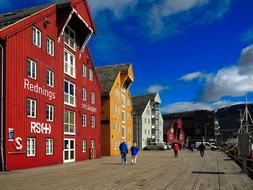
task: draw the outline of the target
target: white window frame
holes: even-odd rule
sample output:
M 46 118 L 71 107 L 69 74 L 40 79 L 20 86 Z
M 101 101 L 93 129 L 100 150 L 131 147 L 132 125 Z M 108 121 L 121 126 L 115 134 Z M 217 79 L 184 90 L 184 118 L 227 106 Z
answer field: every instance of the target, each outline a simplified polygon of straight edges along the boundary
M 26 147 L 27 157 L 31 157 L 36 155 L 36 138 L 27 138 L 26 141 Z
M 87 89 L 83 87 L 82 90 L 82 100 L 87 101 Z
M 37 79 L 37 62 L 34 61 L 30 59 L 27 59 L 27 72 L 26 70 L 27 74 L 27 78 L 28 77 L 35 80 Z
M 47 138 L 46 141 L 46 155 L 53 155 L 54 147 L 53 149 L 54 141 L 54 140 L 50 138 Z
M 64 33 L 64 43 L 73 50 L 75 51 L 76 45 L 76 36 L 75 31 L 68 26 L 66 26 Z M 73 39 L 70 34 L 72 31 L 73 35 Z M 73 48 L 71 45 L 71 40 L 73 43 Z M 67 29 L 68 31 L 65 30 Z
M 48 104 L 46 106 L 46 120 L 48 121 L 52 121 L 50 122 L 54 121 L 54 107 L 55 106 Z
M 91 148 L 96 148 L 96 142 L 93 138 L 90 142 L 91 144 Z
M 83 77 L 87 77 L 87 67 L 83 62 L 82 67 L 82 75 Z
M 46 76 L 46 80 L 47 86 L 54 87 L 54 72 L 48 69 L 47 69 L 46 73 L 47 71 Z
M 75 93 L 75 84 L 69 81 L 65 80 L 64 81 L 64 104 L 75 107 L 76 100 Z M 65 92 L 65 82 L 68 83 L 68 92 Z M 73 85 L 73 94 L 70 94 L 71 85 Z M 73 100 L 73 105 L 71 102 L 71 97 Z
M 126 138 L 126 128 L 123 124 L 122 126 L 122 137 L 123 139 Z
M 87 126 L 87 115 L 86 114 L 82 114 L 82 126 L 85 127 Z
M 71 52 L 66 49 L 64 49 L 64 73 L 74 78 L 76 77 L 76 70 L 75 55 L 71 53 Z M 71 63 L 71 59 L 72 57 L 72 61 Z
M 122 112 L 122 117 L 121 118 L 123 123 L 127 122 L 126 121 L 126 115 L 124 110 L 122 110 L 121 114 Z M 123 116 L 124 116 L 124 117 L 123 118 Z
M 37 101 L 33 99 L 27 98 L 26 101 L 26 113 L 27 117 L 32 118 L 36 118 L 37 114 Z M 30 102 L 29 105 L 29 106 L 28 106 L 28 102 Z M 28 111 L 28 107 L 29 107 L 29 113 Z
M 82 142 L 82 152 L 87 152 L 87 140 L 83 139 Z M 84 145 L 85 145 L 85 146 L 84 147 Z
M 94 104 L 95 104 L 96 100 L 96 96 L 95 92 L 91 91 L 91 103 Z
M 92 81 L 94 80 L 94 73 L 92 69 L 90 67 L 89 70 L 89 80 Z
M 32 43 L 38 47 L 41 48 L 41 31 L 34 26 L 33 25 L 32 32 Z
M 55 47 L 54 42 L 51 38 L 47 37 L 47 42 L 45 43 L 47 43 L 46 47 L 47 49 L 47 53 L 52 56 L 54 57 L 55 53 Z
M 64 134 L 67 135 L 75 135 L 75 116 L 75 112 L 67 110 L 64 110 Z M 74 113 L 73 116 L 74 114 L 73 122 L 74 120 L 74 123 L 70 123 L 70 118 L 71 114 L 70 113 Z M 67 112 L 67 118 L 68 116 L 67 120 L 69 121 L 65 123 L 65 112 Z M 66 126 L 68 127 L 68 131 L 65 131 Z M 73 128 L 73 132 L 71 132 L 71 128 Z
M 91 127 L 94 128 L 96 127 L 96 120 L 95 116 L 91 116 Z

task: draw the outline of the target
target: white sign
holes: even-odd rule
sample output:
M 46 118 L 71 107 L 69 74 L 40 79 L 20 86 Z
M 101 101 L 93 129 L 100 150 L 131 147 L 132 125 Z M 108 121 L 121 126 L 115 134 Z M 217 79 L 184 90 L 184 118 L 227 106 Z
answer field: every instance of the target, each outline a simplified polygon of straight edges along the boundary
M 88 111 L 92 111 L 90 112 L 95 113 L 97 112 L 97 108 L 93 107 L 90 105 L 86 103 L 83 103 L 82 106 L 82 108 Z
M 40 133 L 43 134 L 51 134 L 51 125 L 46 123 L 32 122 L 31 123 L 31 133 L 40 134 Z
M 43 87 L 39 86 L 39 84 L 38 83 L 34 85 L 35 84 L 29 83 L 31 82 L 27 79 L 24 79 L 24 89 L 26 89 L 30 91 L 34 92 L 38 94 L 40 94 L 44 96 L 48 97 L 49 101 L 50 100 L 57 98 L 55 97 L 55 93 L 49 90 L 46 90 L 44 86 Z

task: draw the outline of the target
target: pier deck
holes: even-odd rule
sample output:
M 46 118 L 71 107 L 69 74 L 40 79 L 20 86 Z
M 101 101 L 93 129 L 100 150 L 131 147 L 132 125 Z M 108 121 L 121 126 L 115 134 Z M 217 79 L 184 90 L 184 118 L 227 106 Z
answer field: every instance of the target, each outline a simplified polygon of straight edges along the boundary
M 240 174 L 240 168 L 232 161 L 228 158 L 223 153 L 219 152 L 206 151 L 205 157 L 201 158 L 196 150 L 193 154 L 189 150 L 179 151 L 179 158 L 173 158 L 173 151 L 149 151 L 140 153 L 136 165 L 121 165 L 119 156 L 109 157 L 103 157 L 100 159 L 91 160 L 59 165 L 0 173 L 0 190 L 37 189 L 35 190 L 46 189 L 60 190 L 67 189 L 90 189 L 88 190 L 97 189 L 125 189 L 134 190 L 140 189 L 178 190 L 253 190 L 253 182 L 246 174 Z M 130 161 L 130 156 L 127 160 Z

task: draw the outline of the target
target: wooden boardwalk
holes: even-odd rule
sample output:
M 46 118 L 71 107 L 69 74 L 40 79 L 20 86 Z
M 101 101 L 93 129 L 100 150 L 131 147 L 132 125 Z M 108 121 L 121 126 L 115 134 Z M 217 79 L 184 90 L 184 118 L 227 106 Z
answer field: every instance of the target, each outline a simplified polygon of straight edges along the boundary
M 54 166 L 15 171 L 0 173 L 0 190 L 17 190 L 22 189 L 26 190 L 33 189 L 51 189 L 55 190 L 70 189 L 86 189 L 91 190 L 110 189 L 152 190 L 228 190 L 253 190 L 253 181 L 245 175 L 240 173 L 240 168 L 232 161 L 226 157 L 223 153 L 208 151 L 203 158 L 199 156 L 199 152 L 192 153 L 186 150 L 179 152 L 179 158 L 173 158 L 173 151 L 155 152 L 150 151 L 141 153 L 138 158 L 136 165 L 131 165 L 121 166 L 119 156 L 111 157 L 104 157 L 100 159 L 79 162 Z

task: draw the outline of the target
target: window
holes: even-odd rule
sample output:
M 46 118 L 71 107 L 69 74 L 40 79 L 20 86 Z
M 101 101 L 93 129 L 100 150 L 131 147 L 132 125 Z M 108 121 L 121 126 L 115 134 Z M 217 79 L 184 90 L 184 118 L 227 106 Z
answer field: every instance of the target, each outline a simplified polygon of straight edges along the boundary
M 122 110 L 122 122 L 125 122 L 125 112 L 126 111 Z
M 28 99 L 27 100 L 27 117 L 36 118 L 36 100 Z
M 36 152 L 36 139 L 34 138 L 27 138 L 26 145 L 27 143 L 27 156 L 31 157 L 29 156 L 35 156 Z
M 96 147 L 95 142 L 95 140 L 91 140 L 91 148 L 95 148 Z
M 47 38 L 47 53 L 52 56 L 54 56 L 54 41 L 52 40 L 48 37 Z
M 53 121 L 54 119 L 54 106 L 52 105 L 48 105 L 47 103 L 46 108 L 46 117 L 47 121 Z
M 86 127 L 86 125 L 87 121 L 86 123 L 87 119 L 86 114 L 82 114 L 82 126 L 85 127 Z
M 65 80 L 64 83 L 64 103 L 72 106 L 75 106 L 75 86 L 74 84 L 70 82 Z
M 82 140 L 82 152 L 86 152 L 87 151 L 87 147 L 86 140 Z
M 91 92 L 91 103 L 94 104 L 95 104 L 95 93 L 93 92 Z
M 117 127 L 117 123 L 114 119 L 113 124 L 113 128 L 116 133 Z
M 145 118 L 144 121 L 144 123 L 147 123 L 147 118 Z
M 64 41 L 66 45 L 67 45 L 74 50 L 75 50 L 75 33 L 68 25 L 65 29 L 64 37 Z
M 122 126 L 122 138 L 125 138 L 126 136 L 126 131 L 125 126 Z
M 41 32 L 35 27 L 33 27 L 32 32 L 32 38 L 33 44 L 39 47 L 40 49 L 41 47 Z
M 75 78 L 75 56 L 65 49 L 64 52 L 64 73 L 67 74 L 72 77 Z
M 64 110 L 64 134 L 68 134 L 73 135 L 75 134 L 75 113 L 71 111 Z
M 96 125 L 95 116 L 91 116 L 91 127 L 94 128 L 95 128 Z
M 46 78 L 47 81 L 46 82 L 48 86 L 53 87 L 54 87 L 54 72 L 51 71 L 47 69 Z
M 89 80 L 92 81 L 93 81 L 93 70 L 91 69 L 89 69 Z
M 86 77 L 87 75 L 87 68 L 85 64 L 82 64 L 82 76 Z
M 87 99 L 87 92 L 86 88 L 82 88 L 82 100 L 86 101 Z
M 116 115 L 117 111 L 117 106 L 118 105 L 114 104 L 114 112 Z
M 125 106 L 125 95 L 122 94 L 122 106 Z
M 27 77 L 31 78 L 36 80 L 37 78 L 37 63 L 29 59 L 27 61 Z
M 53 155 L 53 139 L 46 139 L 46 155 Z
M 145 136 L 147 133 L 147 129 L 145 129 L 144 132 Z

